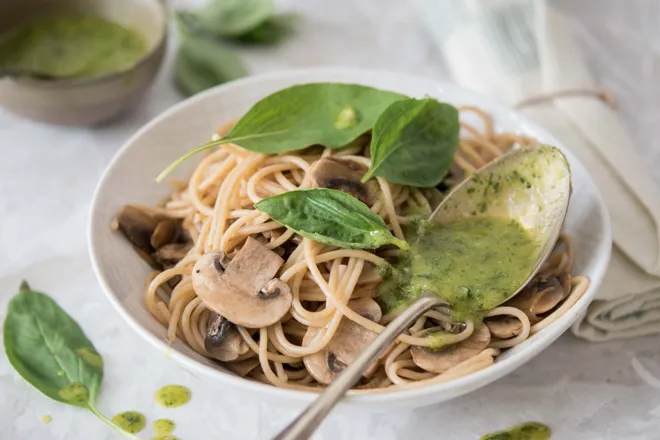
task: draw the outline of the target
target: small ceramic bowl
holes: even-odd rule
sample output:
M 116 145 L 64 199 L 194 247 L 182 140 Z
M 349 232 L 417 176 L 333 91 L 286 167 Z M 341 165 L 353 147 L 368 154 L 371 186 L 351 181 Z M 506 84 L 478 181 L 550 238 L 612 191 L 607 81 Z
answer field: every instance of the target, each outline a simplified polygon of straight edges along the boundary
M 26 77 L 0 77 L 0 105 L 12 112 L 37 121 L 65 125 L 88 125 L 108 120 L 135 102 L 150 85 L 162 62 L 166 44 L 167 16 L 162 0 L 21 0 L 17 1 L 0 1 L 0 34 L 10 28 L 43 17 L 66 14 L 89 15 L 100 17 L 141 33 L 147 41 L 148 50 L 142 59 L 130 70 L 88 79 L 42 79 Z
M 151 269 L 137 254 L 121 234 L 111 231 L 110 224 L 121 207 L 126 203 L 155 204 L 172 190 L 168 185 L 155 183 L 155 178 L 161 170 L 182 154 L 208 140 L 222 123 L 240 117 L 258 100 L 273 92 L 293 85 L 315 82 L 338 82 L 364 84 L 420 98 L 427 95 L 455 105 L 474 105 L 482 108 L 494 117 L 495 130 L 525 134 L 563 149 L 570 163 L 573 180 L 572 200 L 564 227 L 575 243 L 575 273 L 587 275 L 591 281 L 589 288 L 573 307 L 556 321 L 524 342 L 498 357 L 494 365 L 459 379 L 415 389 L 346 396 L 340 405 L 371 411 L 420 406 L 448 400 L 484 386 L 509 373 L 537 355 L 567 330 L 586 309 L 601 282 L 609 260 L 611 241 L 609 218 L 601 197 L 594 183 L 583 167 L 563 144 L 551 135 L 516 112 L 475 93 L 430 79 L 373 71 L 345 69 L 313 69 L 250 77 L 214 88 L 176 105 L 138 131 L 117 154 L 105 172 L 94 196 L 89 227 L 90 254 L 94 269 L 101 285 L 114 307 L 136 332 L 188 368 L 229 389 L 237 390 L 245 398 L 281 405 L 301 406 L 317 397 L 314 393 L 278 388 L 235 376 L 210 359 L 201 356 L 179 339 L 169 346 L 166 336 L 167 331 L 147 310 L 143 302 L 143 287 Z M 187 178 L 200 159 L 199 155 L 184 163 L 171 177 Z M 482 126 L 481 120 L 464 115 L 466 121 Z

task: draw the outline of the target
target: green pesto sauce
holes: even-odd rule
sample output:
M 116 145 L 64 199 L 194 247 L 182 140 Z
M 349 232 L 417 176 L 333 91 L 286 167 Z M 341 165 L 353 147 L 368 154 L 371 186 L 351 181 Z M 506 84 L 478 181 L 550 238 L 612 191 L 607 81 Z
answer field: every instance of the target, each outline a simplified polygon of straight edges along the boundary
M 100 355 L 93 350 L 87 347 L 83 347 L 75 350 L 78 355 L 82 358 L 84 362 L 91 366 L 96 367 L 103 367 L 103 360 Z
M 104 19 L 88 16 L 60 16 L 41 19 L 12 29 L 0 36 L 0 69 L 25 71 L 44 76 L 59 78 L 88 78 L 101 76 L 130 69 L 147 51 L 147 42 L 141 34 Z
M 425 292 L 435 293 L 450 303 L 455 321 L 479 321 L 487 311 L 495 307 L 508 298 L 524 281 L 535 261 L 536 246 L 532 239 L 516 220 L 491 217 L 478 217 L 469 219 L 444 227 L 427 224 L 418 239 L 411 248 L 386 274 L 380 288 L 380 299 L 388 311 L 405 306 Z
M 157 391 L 155 397 L 157 403 L 166 408 L 172 408 L 179 407 L 189 402 L 191 398 L 191 393 L 189 389 L 180 385 L 169 385 L 163 387 Z
M 141 431 L 145 428 L 146 424 L 145 416 L 138 412 L 134 411 L 128 411 L 117 414 L 113 417 L 112 421 L 123 430 L 127 432 L 135 434 Z
M 506 430 L 494 432 L 484 436 L 479 440 L 547 440 L 551 438 L 551 429 L 546 425 L 536 422 L 526 422 L 512 427 Z
M 359 121 L 358 113 L 355 107 L 349 105 L 342 109 L 339 114 L 335 120 L 334 125 L 338 130 L 345 130 L 354 127 Z
M 154 433 L 158 436 L 164 436 L 172 433 L 176 427 L 175 422 L 169 419 L 159 419 L 152 422 L 152 426 Z
M 59 396 L 66 402 L 70 404 L 84 407 L 88 405 L 90 394 L 89 396 L 89 391 L 85 385 L 79 382 L 75 382 L 67 386 L 59 389 L 58 392 Z

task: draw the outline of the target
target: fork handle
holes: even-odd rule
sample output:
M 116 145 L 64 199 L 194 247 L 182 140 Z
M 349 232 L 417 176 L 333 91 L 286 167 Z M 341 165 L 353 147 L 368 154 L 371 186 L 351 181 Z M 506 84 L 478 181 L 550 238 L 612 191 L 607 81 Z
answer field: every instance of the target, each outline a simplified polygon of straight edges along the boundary
M 448 305 L 445 301 L 434 295 L 423 295 L 390 323 L 364 351 L 361 355 L 344 370 L 319 396 L 311 405 L 276 436 L 272 440 L 306 440 L 312 435 L 330 411 L 343 396 L 350 389 L 359 381 L 363 374 L 375 360 L 379 358 L 401 333 L 411 326 L 417 318 L 430 309 Z

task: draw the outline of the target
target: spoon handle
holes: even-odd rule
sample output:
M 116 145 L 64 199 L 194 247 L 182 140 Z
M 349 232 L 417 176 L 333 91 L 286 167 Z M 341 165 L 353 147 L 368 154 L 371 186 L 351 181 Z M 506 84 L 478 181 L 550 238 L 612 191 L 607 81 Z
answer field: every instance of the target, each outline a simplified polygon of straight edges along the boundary
M 349 365 L 325 390 L 309 407 L 276 436 L 272 440 L 306 440 L 311 436 L 330 411 L 349 389 L 353 387 L 360 379 L 363 373 L 395 340 L 401 333 L 412 325 L 417 318 L 430 309 L 441 306 L 448 306 L 445 301 L 435 295 L 423 295 L 388 325 L 354 362 Z

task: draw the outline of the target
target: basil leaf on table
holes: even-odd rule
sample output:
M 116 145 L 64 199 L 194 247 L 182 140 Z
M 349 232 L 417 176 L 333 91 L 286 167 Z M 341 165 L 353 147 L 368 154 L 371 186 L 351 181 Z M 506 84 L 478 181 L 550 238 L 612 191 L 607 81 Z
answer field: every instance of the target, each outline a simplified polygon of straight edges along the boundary
M 283 13 L 281 14 L 275 14 L 253 29 L 247 32 L 232 38 L 238 42 L 252 44 L 277 44 L 284 40 L 293 33 L 300 18 L 296 13 Z
M 448 104 L 439 102 L 433 99 L 415 99 L 409 98 L 392 103 L 379 117 L 373 128 L 371 146 L 371 167 L 363 178 L 363 182 L 374 176 L 385 177 L 389 182 L 419 187 L 434 187 L 441 182 L 451 165 L 458 145 L 460 126 L 457 108 Z
M 326 244 L 347 248 L 362 249 L 373 249 L 389 244 L 393 244 L 400 248 L 405 249 L 409 247 L 406 242 L 395 237 L 390 232 L 382 218 L 370 210 L 366 205 L 350 195 L 340 191 L 322 188 L 291 191 L 264 199 L 255 204 L 255 208 L 262 212 L 266 213 L 274 220 L 293 230 L 304 237 Z
M 198 15 L 201 27 L 207 32 L 218 37 L 235 37 L 246 33 L 254 29 L 268 19 L 273 14 L 274 4 L 272 0 L 216 0 L 210 2 L 200 11 Z
M 10 301 L 3 327 L 3 341 L 7 358 L 15 370 L 27 381 L 45 395 L 57 401 L 89 410 L 103 421 L 129 438 L 137 439 L 137 437 L 123 431 L 95 408 L 95 401 L 100 389 L 103 376 L 103 360 L 77 323 L 47 295 L 34 291 L 24 281 L 18 294 Z
M 183 40 L 180 46 L 174 62 L 174 81 L 180 92 L 186 96 L 190 96 L 222 83 L 245 76 L 247 71 L 240 58 L 223 43 L 211 40 L 204 36 L 192 35 Z
M 380 114 L 392 103 L 406 97 L 397 93 L 360 85 L 336 83 L 311 83 L 290 87 L 276 92 L 264 98 L 253 105 L 224 138 L 206 143 L 182 156 L 165 169 L 157 178 L 158 183 L 181 163 L 190 157 L 206 149 L 229 143 L 235 143 L 250 151 L 271 154 L 299 150 L 315 144 L 320 144 L 330 148 L 341 148 L 372 128 Z

